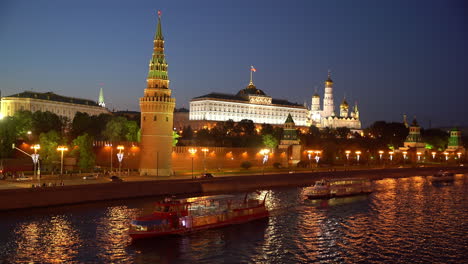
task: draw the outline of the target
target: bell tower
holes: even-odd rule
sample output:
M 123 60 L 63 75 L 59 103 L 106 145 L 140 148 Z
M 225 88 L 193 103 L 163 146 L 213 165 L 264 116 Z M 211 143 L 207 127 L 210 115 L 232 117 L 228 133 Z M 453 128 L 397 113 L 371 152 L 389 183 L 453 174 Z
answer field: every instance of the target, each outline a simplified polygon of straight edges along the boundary
M 171 97 L 171 91 L 169 88 L 169 80 L 167 72 L 168 66 L 165 58 L 164 49 L 164 38 L 162 33 L 161 20 L 161 12 L 158 10 L 158 21 L 156 33 L 153 42 L 153 51 L 149 66 L 149 70 L 147 78 L 147 85 L 144 91 L 144 96 L 140 98 L 139 102 L 141 111 L 141 147 L 140 170 L 140 175 L 167 176 L 172 175 L 172 144 L 173 122 L 173 115 L 175 104 L 175 98 Z
M 325 82 L 325 90 L 323 102 L 323 112 L 322 116 L 326 117 L 334 115 L 333 86 L 333 82 L 331 78 L 331 74 L 329 70 L 328 73 L 328 77 L 326 81 Z

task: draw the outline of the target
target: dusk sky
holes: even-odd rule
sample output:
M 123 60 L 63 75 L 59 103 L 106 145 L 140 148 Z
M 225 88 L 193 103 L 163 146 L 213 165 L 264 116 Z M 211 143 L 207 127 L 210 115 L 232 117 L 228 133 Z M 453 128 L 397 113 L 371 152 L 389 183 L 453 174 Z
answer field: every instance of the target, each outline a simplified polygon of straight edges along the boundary
M 468 78 L 468 2 L 464 0 L 436 1 L 348 1 L 145 1 L 10 1 L 0 0 L 0 88 L 3 96 L 29 90 L 41 92 L 51 91 L 63 95 L 97 100 L 100 84 L 103 84 L 106 101 L 111 110 L 139 110 L 138 99 L 143 95 L 157 20 L 157 10 L 161 9 L 171 89 L 179 107 L 187 107 L 191 98 L 213 92 L 234 93 L 248 85 L 250 64 L 255 66 L 254 83 L 272 97 L 310 105 L 315 86 L 323 99 L 323 83 L 330 68 L 335 85 L 335 112 L 344 95 L 351 105 L 358 101 L 364 128 L 377 120 L 400 121 L 405 112 L 411 120 L 414 115 L 424 127 L 451 126 L 468 126 L 467 88 Z

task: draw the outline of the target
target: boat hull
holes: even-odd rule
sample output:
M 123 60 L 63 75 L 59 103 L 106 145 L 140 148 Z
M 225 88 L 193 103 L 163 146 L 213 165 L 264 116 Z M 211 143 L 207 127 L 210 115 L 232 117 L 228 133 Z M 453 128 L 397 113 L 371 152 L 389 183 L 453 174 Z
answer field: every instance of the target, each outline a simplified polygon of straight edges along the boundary
M 368 195 L 372 193 L 372 191 L 361 191 L 363 192 L 349 193 L 344 194 L 330 193 L 324 194 L 310 195 L 306 195 L 308 199 L 328 199 L 340 197 L 345 197 L 361 195 Z
M 191 228 L 181 228 L 172 230 L 164 231 L 129 231 L 129 234 L 132 239 L 140 239 L 147 238 L 160 237 L 174 235 L 184 235 L 203 230 L 217 228 L 225 227 L 226 226 L 240 224 L 261 219 L 267 218 L 269 215 L 268 211 L 253 215 L 249 215 L 238 217 L 225 221 L 212 224 L 204 225 Z

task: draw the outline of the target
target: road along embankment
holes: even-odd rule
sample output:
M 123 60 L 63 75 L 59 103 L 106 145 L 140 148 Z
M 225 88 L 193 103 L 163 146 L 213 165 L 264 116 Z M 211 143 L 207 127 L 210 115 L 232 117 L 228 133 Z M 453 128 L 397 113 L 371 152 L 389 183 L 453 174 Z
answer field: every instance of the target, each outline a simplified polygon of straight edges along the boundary
M 282 174 L 217 177 L 207 180 L 171 180 L 139 181 L 105 183 L 35 188 L 8 189 L 0 191 L 0 210 L 7 210 L 37 207 L 44 207 L 97 201 L 155 196 L 189 194 L 237 192 L 284 186 L 304 186 L 312 184 L 318 179 L 327 178 L 362 177 L 371 179 L 394 178 L 417 176 L 429 176 L 441 169 L 452 169 L 459 173 L 468 173 L 468 168 L 461 167 L 453 168 L 436 168 L 428 167 L 426 168 L 381 169 L 346 171 Z

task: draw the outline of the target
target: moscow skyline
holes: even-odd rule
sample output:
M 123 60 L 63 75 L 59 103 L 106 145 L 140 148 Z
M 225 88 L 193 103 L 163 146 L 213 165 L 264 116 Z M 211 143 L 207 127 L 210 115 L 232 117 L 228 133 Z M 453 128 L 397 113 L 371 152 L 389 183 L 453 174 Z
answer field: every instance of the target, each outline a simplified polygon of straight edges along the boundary
M 255 66 L 254 84 L 272 97 L 310 105 L 316 87 L 323 100 L 323 89 L 328 69 L 334 81 L 335 112 L 344 95 L 351 105 L 358 101 L 364 128 L 377 120 L 401 122 L 403 113 L 411 120 L 414 115 L 424 128 L 431 122 L 432 126 L 467 126 L 465 117 L 468 112 L 463 106 L 467 96 L 465 88 L 468 78 L 466 71 L 468 64 L 466 25 L 467 5 L 462 1 L 396 1 L 388 2 L 362 1 L 299 1 L 287 6 L 281 1 L 239 1 L 228 3 L 214 1 L 182 2 L 163 1 L 159 2 L 141 1 L 136 4 L 112 1 L 68 3 L 56 1 L 41 3 L 26 1 L 8 1 L 0 3 L 0 88 L 3 96 L 30 90 L 41 92 L 51 91 L 63 95 L 97 100 L 99 88 L 103 86 L 106 103 L 110 109 L 139 111 L 138 98 L 143 95 L 157 19 L 157 10 L 161 10 L 166 56 L 169 66 L 170 87 L 179 107 L 187 107 L 191 98 L 212 92 L 235 93 L 249 84 L 250 64 Z

